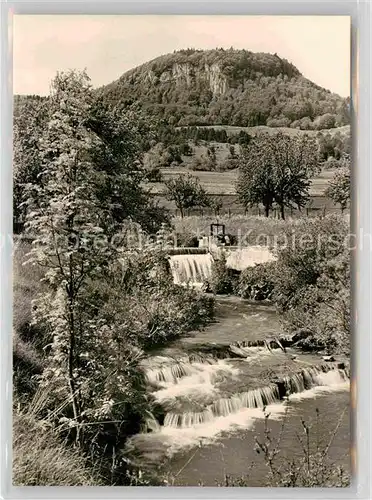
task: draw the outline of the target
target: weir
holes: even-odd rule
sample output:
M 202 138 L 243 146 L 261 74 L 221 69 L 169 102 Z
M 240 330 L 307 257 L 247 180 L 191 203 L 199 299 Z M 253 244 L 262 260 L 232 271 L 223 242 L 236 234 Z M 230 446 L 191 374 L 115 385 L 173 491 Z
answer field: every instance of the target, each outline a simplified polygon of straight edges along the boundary
M 275 260 L 276 259 L 267 246 L 251 246 L 242 248 L 232 247 L 223 247 L 211 246 L 208 248 L 177 248 L 169 249 L 168 253 L 170 261 L 170 266 L 173 277 L 176 284 L 190 284 L 196 286 L 200 286 L 211 278 L 212 265 L 214 261 L 214 257 L 217 258 L 223 253 L 226 257 L 226 264 L 227 268 L 240 271 L 253 266 Z
M 331 385 L 347 381 L 349 377 L 347 370 L 337 368 L 334 366 L 323 365 L 316 367 L 312 367 L 308 369 L 303 369 L 299 372 L 284 377 L 266 386 L 249 390 L 227 397 L 218 399 L 211 404 L 207 405 L 204 410 L 200 411 L 170 412 L 165 415 L 163 427 L 182 428 L 188 428 L 214 421 L 217 417 L 225 417 L 229 415 L 237 413 L 243 409 L 251 409 L 262 408 L 280 401 L 292 394 L 301 393 L 314 387 Z
M 252 432 L 266 417 L 273 421 L 273 428 L 276 436 L 280 431 L 280 423 L 274 423 L 282 418 L 295 418 L 297 408 L 306 409 L 308 418 L 312 418 L 316 408 L 321 405 L 332 413 L 331 424 L 322 424 L 321 429 L 326 434 L 340 415 L 339 400 L 345 401 L 350 384 L 347 360 L 343 358 L 335 359 L 315 353 L 302 351 L 297 345 L 307 332 L 297 332 L 292 335 L 282 333 L 278 325 L 262 306 L 235 304 L 230 298 L 226 307 L 222 310 L 228 319 L 227 326 L 223 323 L 225 316 L 219 316 L 219 322 L 212 324 L 206 331 L 196 332 L 188 343 L 184 338 L 142 360 L 141 365 L 147 380 L 154 403 L 152 413 L 146 418 L 140 433 L 132 437 L 128 443 L 130 452 L 141 467 L 157 467 L 174 462 L 174 470 L 178 471 L 188 457 L 188 449 L 204 444 L 208 454 L 209 444 L 221 439 L 228 448 L 235 447 L 240 441 L 232 437 L 237 434 L 242 438 L 242 449 L 250 449 L 249 441 L 252 437 Z M 182 264 L 172 267 L 181 282 L 182 274 L 198 282 L 202 271 L 185 258 L 199 260 L 209 254 L 173 255 L 174 260 Z M 258 316 L 264 320 L 258 323 L 249 319 Z M 285 451 L 292 458 L 292 450 L 289 445 Z M 209 452 L 215 461 L 215 452 L 213 446 Z M 231 461 L 234 465 L 235 456 L 233 451 Z
M 170 266 L 174 281 L 177 284 L 190 284 L 196 286 L 201 286 L 210 279 L 212 271 L 213 258 L 211 254 L 207 253 L 208 254 L 194 254 L 172 255 L 170 257 Z
M 194 372 L 193 365 L 181 362 L 174 362 L 174 363 L 156 368 L 146 370 L 146 376 L 147 380 L 150 384 L 157 385 L 164 383 L 177 383 L 179 379 L 183 377 L 192 375 Z

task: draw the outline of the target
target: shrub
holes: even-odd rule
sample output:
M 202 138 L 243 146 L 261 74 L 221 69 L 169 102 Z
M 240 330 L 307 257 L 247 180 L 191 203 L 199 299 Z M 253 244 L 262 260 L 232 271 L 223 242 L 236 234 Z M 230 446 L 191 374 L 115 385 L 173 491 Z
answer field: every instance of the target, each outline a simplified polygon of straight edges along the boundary
M 241 273 L 237 288 L 237 294 L 242 298 L 256 300 L 269 300 L 273 298 L 275 287 L 275 280 L 276 262 L 267 262 L 269 263 L 255 265 L 254 267 L 248 267 Z
M 163 344 L 185 334 L 191 330 L 199 328 L 207 324 L 214 314 L 214 299 L 194 289 L 174 284 L 167 256 L 162 250 L 150 249 L 142 251 L 131 252 L 123 257 L 120 267 L 113 268 L 105 283 L 95 283 L 92 289 L 92 296 L 107 324 L 119 324 L 126 339 L 134 345 L 146 349 Z
M 338 351 L 349 352 L 350 346 L 350 252 L 348 246 L 348 226 L 344 219 L 339 216 L 332 215 L 321 219 L 310 219 L 299 223 L 294 232 L 289 227 L 286 231 L 287 246 L 279 251 L 275 277 L 275 296 L 277 305 L 282 313 L 286 329 L 293 331 L 301 328 L 305 328 L 311 331 L 313 345 L 333 352 Z
M 213 299 L 193 289 L 184 287 L 171 283 L 166 286 L 149 286 L 147 290 L 139 288 L 128 294 L 118 291 L 111 291 L 105 297 L 102 312 L 105 316 L 110 317 L 112 322 L 121 321 L 122 327 L 129 342 L 142 348 L 147 349 L 164 344 L 181 336 L 192 330 L 197 329 L 207 324 L 212 317 L 214 308 Z
M 163 177 L 159 167 L 155 167 L 148 171 L 147 178 L 147 180 L 150 182 L 161 182 L 163 181 Z
M 202 156 L 204 157 L 195 157 L 189 165 L 189 168 L 194 171 L 215 171 L 216 169 L 216 162 L 210 157 L 206 157 Z
M 30 414 L 22 414 L 15 411 L 13 417 L 13 484 L 17 486 L 96 486 L 102 484 L 100 477 L 92 469 L 87 466 L 87 462 L 83 455 L 78 450 L 74 450 L 63 445 L 58 436 L 49 426 L 45 427 L 45 423 L 37 420 Z
M 230 294 L 234 292 L 236 278 L 234 278 L 232 274 L 226 265 L 226 257 L 223 253 L 214 262 L 212 266 L 212 271 L 210 279 L 208 282 L 209 287 L 213 293 L 218 294 Z
M 186 232 L 188 233 L 176 233 L 177 245 L 177 246 L 184 247 L 191 247 L 195 248 L 199 246 L 199 241 L 198 237 L 190 232 Z

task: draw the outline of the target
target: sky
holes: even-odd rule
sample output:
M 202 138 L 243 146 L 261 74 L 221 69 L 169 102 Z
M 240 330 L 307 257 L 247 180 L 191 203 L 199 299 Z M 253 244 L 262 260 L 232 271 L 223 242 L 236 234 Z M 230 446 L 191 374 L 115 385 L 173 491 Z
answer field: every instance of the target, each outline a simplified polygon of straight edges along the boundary
M 110 83 L 128 70 L 163 54 L 186 48 L 211 49 L 216 47 L 246 49 L 251 51 L 276 53 L 292 62 L 303 75 L 319 85 L 345 97 L 350 95 L 350 18 L 346 16 L 171 16 L 162 15 L 143 16 L 127 15 L 109 16 L 95 15 L 15 15 L 13 19 L 13 88 L 15 94 L 48 94 L 50 83 L 57 71 L 72 69 L 86 69 L 94 87 Z

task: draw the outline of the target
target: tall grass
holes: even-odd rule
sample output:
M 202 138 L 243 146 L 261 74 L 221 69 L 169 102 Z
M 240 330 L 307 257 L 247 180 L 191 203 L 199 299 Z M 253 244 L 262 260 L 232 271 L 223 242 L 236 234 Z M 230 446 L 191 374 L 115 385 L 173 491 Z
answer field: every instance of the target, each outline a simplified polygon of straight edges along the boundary
M 32 301 L 44 286 L 41 281 L 42 275 L 40 268 L 25 264 L 27 260 L 27 254 L 31 248 L 31 244 L 28 240 L 17 238 L 14 243 L 13 266 L 13 374 L 14 388 L 19 398 L 22 398 L 22 393 L 32 397 L 36 390 L 37 384 L 34 377 L 42 372 L 44 365 L 44 357 L 42 348 L 45 344 L 43 332 L 38 328 L 32 325 Z
M 90 486 L 102 484 L 98 474 L 88 467 L 85 459 L 79 451 L 66 447 L 52 428 L 45 425 L 43 421 L 37 420 L 30 412 L 22 413 L 16 410 L 13 415 L 13 484 L 19 486 Z

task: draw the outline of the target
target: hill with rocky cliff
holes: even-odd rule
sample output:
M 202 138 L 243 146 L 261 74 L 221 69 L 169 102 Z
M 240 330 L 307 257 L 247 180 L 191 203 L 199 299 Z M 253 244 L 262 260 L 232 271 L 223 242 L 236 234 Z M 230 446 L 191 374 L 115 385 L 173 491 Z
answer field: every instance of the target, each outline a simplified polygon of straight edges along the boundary
M 99 93 L 110 103 L 123 106 L 138 102 L 154 115 L 173 126 L 206 125 L 228 125 L 247 127 L 266 125 L 272 127 L 288 127 L 320 130 L 345 125 L 350 122 L 349 111 L 349 100 L 320 87 L 304 77 L 294 65 L 276 54 L 256 53 L 245 50 L 228 49 L 204 50 L 187 49 L 164 55 L 124 73 L 119 79 L 106 86 L 99 89 Z

